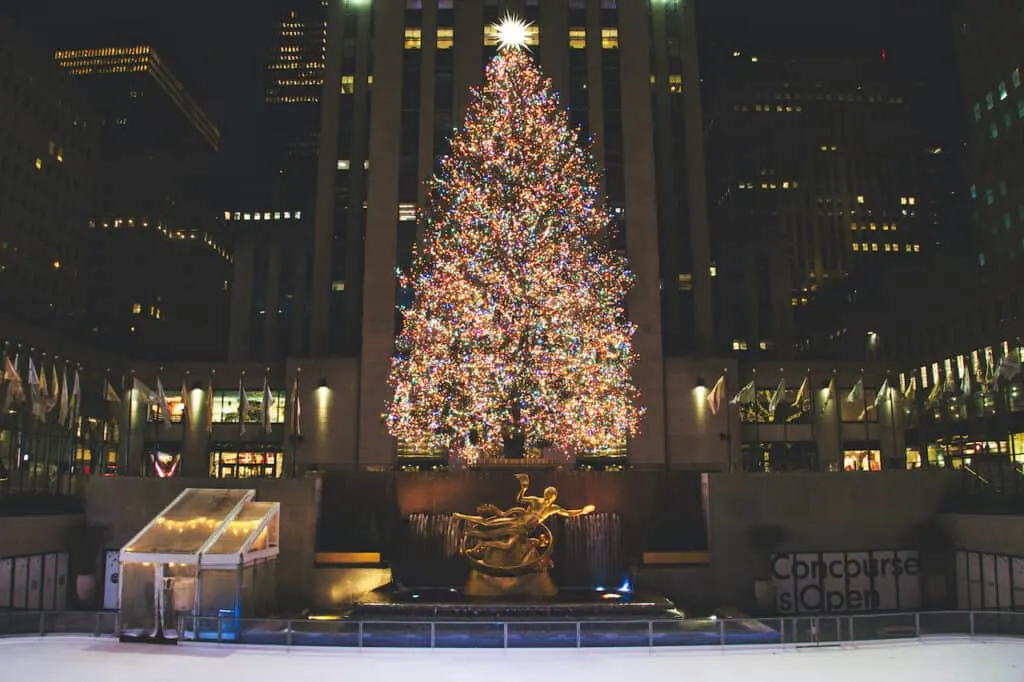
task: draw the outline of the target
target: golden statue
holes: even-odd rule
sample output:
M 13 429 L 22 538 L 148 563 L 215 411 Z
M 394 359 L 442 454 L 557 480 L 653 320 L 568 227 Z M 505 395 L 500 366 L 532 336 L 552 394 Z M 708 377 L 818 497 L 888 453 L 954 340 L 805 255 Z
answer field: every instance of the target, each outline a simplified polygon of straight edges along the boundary
M 574 510 L 566 509 L 555 503 L 558 493 L 556 488 L 548 486 L 541 497 L 526 494 L 529 487 L 529 475 L 521 473 L 515 475 L 521 485 L 515 501 L 520 505 L 504 510 L 490 503 L 477 508 L 478 515 L 455 513 L 454 517 L 466 521 L 460 549 L 472 565 L 472 572 L 465 589 L 466 594 L 472 596 L 552 596 L 558 591 L 547 572 L 552 567 L 553 535 L 544 522 L 552 516 L 575 517 L 594 512 L 593 504 Z

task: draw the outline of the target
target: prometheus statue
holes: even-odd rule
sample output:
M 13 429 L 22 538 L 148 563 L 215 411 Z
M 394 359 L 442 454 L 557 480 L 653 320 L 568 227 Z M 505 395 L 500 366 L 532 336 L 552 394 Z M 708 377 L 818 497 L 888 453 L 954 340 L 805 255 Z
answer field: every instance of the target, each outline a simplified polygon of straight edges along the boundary
M 527 495 L 530 480 L 528 474 L 519 473 L 515 475 L 521 484 L 516 500 L 517 506 L 503 510 L 492 504 L 480 505 L 477 515 L 455 513 L 455 517 L 465 522 L 460 550 L 473 567 L 465 589 L 466 595 L 491 597 L 504 596 L 552 596 L 558 591 L 547 572 L 553 566 L 551 559 L 554 546 L 554 537 L 544 522 L 552 516 L 575 517 L 594 512 L 594 505 L 588 505 L 580 509 L 566 509 L 555 503 L 559 492 L 552 486 L 545 488 L 542 497 Z

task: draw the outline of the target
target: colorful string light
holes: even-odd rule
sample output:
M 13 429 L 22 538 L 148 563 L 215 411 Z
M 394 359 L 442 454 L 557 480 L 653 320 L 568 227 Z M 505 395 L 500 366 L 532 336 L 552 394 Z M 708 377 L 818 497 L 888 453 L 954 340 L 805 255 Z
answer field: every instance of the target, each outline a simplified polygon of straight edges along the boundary
M 399 273 L 400 286 L 413 290 L 413 303 L 402 309 L 403 321 L 388 382 L 395 391 L 384 416 L 389 432 L 403 442 L 432 450 L 446 450 L 465 458 L 498 455 L 513 433 L 529 447 L 550 445 L 569 455 L 619 447 L 637 431 L 643 409 L 631 380 L 633 326 L 625 317 L 623 302 L 632 279 L 624 257 L 608 248 L 612 222 L 601 198 L 599 177 L 590 153 L 580 148 L 549 84 L 524 50 L 504 49 L 488 64 L 484 86 L 473 91 L 463 127 L 451 141 L 451 153 L 441 161 L 420 220 L 426 237 L 409 273 Z

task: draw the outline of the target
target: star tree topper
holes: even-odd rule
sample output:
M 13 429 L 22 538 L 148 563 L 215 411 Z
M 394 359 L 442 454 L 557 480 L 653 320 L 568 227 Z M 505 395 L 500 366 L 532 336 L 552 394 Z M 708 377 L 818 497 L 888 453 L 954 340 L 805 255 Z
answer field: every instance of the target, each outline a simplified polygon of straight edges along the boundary
M 529 49 L 527 45 L 528 33 L 532 23 L 508 13 L 499 21 L 491 27 L 491 37 L 497 41 L 498 50 L 512 50 Z

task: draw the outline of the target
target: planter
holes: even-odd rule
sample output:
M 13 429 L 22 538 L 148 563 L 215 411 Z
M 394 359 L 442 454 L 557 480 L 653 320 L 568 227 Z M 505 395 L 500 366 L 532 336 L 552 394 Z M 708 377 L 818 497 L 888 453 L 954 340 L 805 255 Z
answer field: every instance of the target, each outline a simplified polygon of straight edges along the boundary
M 776 586 L 772 580 L 754 580 L 754 595 L 759 612 L 764 613 L 770 613 L 776 611 Z
M 93 604 L 96 592 L 97 581 L 95 574 L 81 574 L 76 576 L 76 594 L 79 604 L 85 606 L 90 606 Z

